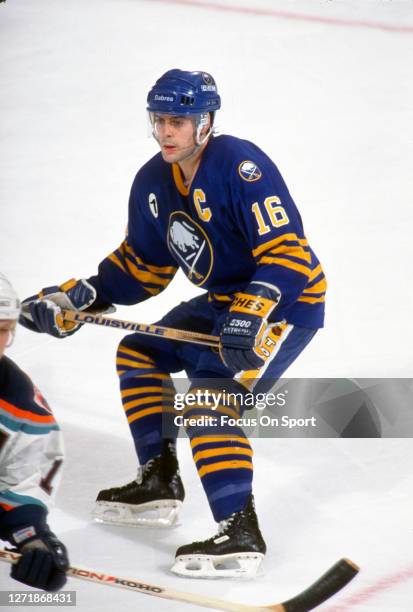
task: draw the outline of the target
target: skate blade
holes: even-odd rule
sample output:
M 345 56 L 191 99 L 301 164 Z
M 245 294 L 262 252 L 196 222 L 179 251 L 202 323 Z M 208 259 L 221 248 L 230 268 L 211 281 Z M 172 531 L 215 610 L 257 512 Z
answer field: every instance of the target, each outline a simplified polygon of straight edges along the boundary
M 100 523 L 123 526 L 131 526 L 151 528 L 170 528 L 179 524 L 179 514 L 182 506 L 182 502 L 178 500 L 159 500 L 137 505 L 114 502 L 98 501 L 92 513 L 93 521 Z
M 176 558 L 175 563 L 171 569 L 174 573 L 182 576 L 194 578 L 241 578 L 246 579 L 253 578 L 260 574 L 260 569 L 264 556 L 262 553 L 249 552 L 225 555 L 182 555 Z

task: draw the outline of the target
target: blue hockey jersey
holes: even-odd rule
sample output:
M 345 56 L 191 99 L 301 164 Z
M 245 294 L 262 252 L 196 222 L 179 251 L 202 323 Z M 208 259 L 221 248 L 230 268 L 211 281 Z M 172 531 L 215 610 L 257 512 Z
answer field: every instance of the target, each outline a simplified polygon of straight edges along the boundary
M 146 163 L 137 174 L 131 189 L 127 237 L 118 248 L 100 263 L 97 277 L 91 279 L 101 299 L 120 304 L 134 304 L 157 294 L 166 287 L 180 267 L 192 283 L 209 291 L 210 299 L 230 302 L 235 292 L 242 290 L 253 280 L 277 286 L 283 296 L 271 316 L 271 321 L 285 320 L 290 323 L 310 328 L 323 326 L 326 282 L 320 263 L 306 239 L 300 215 L 283 179 L 273 161 L 253 143 L 224 134 L 210 139 L 204 151 L 198 168 L 189 186 L 185 184 L 178 164 L 167 164 L 159 153 Z

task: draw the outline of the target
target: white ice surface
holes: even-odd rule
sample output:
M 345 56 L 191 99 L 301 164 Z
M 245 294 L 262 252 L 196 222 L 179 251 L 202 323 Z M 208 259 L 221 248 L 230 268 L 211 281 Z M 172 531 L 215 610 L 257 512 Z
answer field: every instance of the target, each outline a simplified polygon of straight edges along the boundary
M 126 224 L 128 192 L 136 169 L 156 152 L 156 145 L 148 136 L 144 109 L 147 89 L 169 67 L 209 70 L 216 77 L 224 103 L 217 120 L 223 132 L 251 139 L 269 153 L 279 166 L 302 213 L 307 234 L 325 268 L 329 282 L 326 327 L 287 373 L 291 376 L 411 376 L 413 340 L 411 262 L 413 113 L 411 68 L 413 33 L 345 26 L 138 0 L 30 0 L 9 0 L 0 6 L 0 196 L 1 216 L 0 269 L 8 275 L 23 298 L 45 286 L 94 273 L 97 263 L 121 242 Z M 363 566 L 360 575 L 334 602 L 340 612 L 410 612 L 413 608 L 413 580 L 390 578 L 413 568 L 413 456 L 411 440 L 255 440 L 255 496 L 268 548 L 264 576 L 252 583 L 187 581 L 167 573 L 177 545 L 211 535 L 214 526 L 185 440 L 181 440 L 179 451 L 187 493 L 181 526 L 167 533 L 91 525 L 90 512 L 97 490 L 132 479 L 136 462 L 117 392 L 114 355 L 120 332 L 90 328 L 63 342 L 20 330 L 9 355 L 31 374 L 52 405 L 66 436 L 67 462 L 51 523 L 69 548 L 73 564 L 162 585 L 248 603 L 274 603 L 299 592 L 339 557 L 347 555 Z M 412 27 L 413 3 L 408 0 L 379 1 L 263 0 L 218 3 Z M 72 580 L 69 587 L 78 590 L 78 610 L 191 610 L 190 606 Z M 162 295 L 134 308 L 119 308 L 118 315 L 144 322 L 156 320 L 183 298 L 188 299 L 199 292 L 180 274 Z M 387 586 L 358 604 L 340 603 L 387 578 Z M 0 588 L 18 588 L 0 566 Z M 333 601 L 322 608 L 333 611 Z

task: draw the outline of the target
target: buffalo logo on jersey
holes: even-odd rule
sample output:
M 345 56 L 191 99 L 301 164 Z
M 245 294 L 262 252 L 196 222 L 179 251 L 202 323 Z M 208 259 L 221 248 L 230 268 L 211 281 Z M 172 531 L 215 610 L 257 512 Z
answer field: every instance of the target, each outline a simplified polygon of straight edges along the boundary
M 170 214 L 167 239 L 168 248 L 190 281 L 199 286 L 203 285 L 206 281 L 211 273 L 213 262 L 213 253 L 211 243 L 206 233 L 190 216 L 183 212 L 179 211 Z
M 155 194 L 151 193 L 150 193 L 148 197 L 148 201 L 150 210 L 153 216 L 156 218 L 158 217 L 158 204 L 157 199 Z
M 258 166 L 252 161 L 247 160 L 242 162 L 241 162 L 238 168 L 239 175 L 247 182 L 253 182 L 258 180 L 262 177 L 262 173 Z

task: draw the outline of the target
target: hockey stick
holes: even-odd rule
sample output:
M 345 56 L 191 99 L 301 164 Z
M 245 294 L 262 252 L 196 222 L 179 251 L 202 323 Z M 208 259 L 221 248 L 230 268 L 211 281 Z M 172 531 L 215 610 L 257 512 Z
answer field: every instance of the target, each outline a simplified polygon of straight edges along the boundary
M 219 337 L 202 333 L 176 329 L 157 325 L 150 325 L 129 321 L 114 318 L 96 314 L 69 310 L 62 310 L 62 316 L 67 321 L 83 324 L 88 323 L 103 326 L 117 328 L 123 331 L 130 331 L 141 334 L 162 337 L 169 339 L 188 342 L 210 346 L 215 348 L 219 348 Z
M 169 600 L 185 602 L 204 607 L 233 612 L 308 612 L 327 600 L 345 586 L 357 573 L 359 569 L 353 562 L 347 559 L 341 559 L 313 584 L 303 592 L 289 600 L 279 604 L 254 606 L 217 599 L 204 595 L 174 590 L 145 583 L 132 579 L 127 579 L 77 567 L 70 567 L 67 573 L 71 577 L 139 592 L 145 594 Z M 16 563 L 21 556 L 16 553 L 0 549 L 0 560 L 12 563 Z

